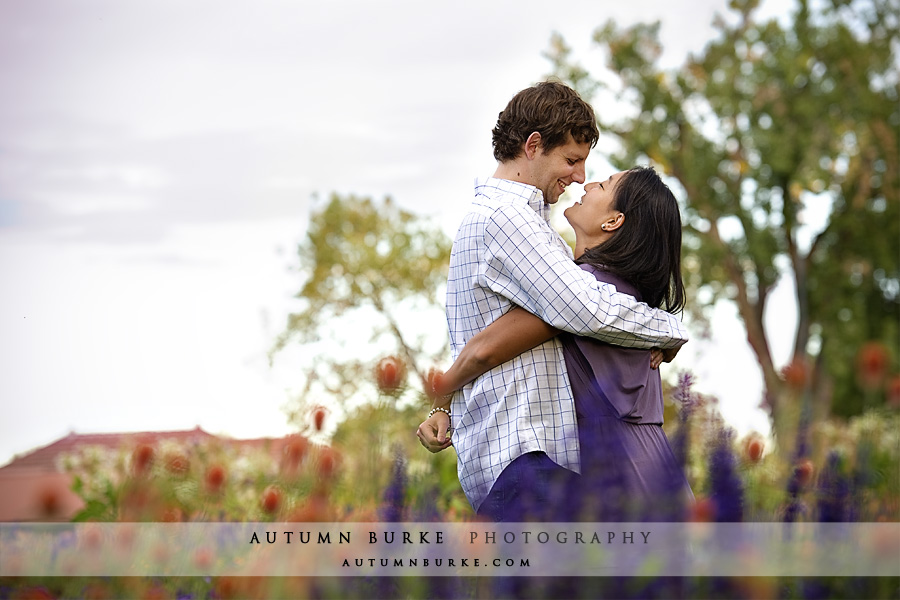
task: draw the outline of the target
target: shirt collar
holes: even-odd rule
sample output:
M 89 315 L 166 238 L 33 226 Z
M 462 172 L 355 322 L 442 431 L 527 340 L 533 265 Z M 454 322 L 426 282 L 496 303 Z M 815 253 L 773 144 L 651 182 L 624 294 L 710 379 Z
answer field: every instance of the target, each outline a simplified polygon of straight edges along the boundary
M 542 192 L 533 186 L 526 184 L 509 180 L 494 178 L 476 178 L 475 183 L 475 192 L 491 197 L 497 196 L 497 190 L 504 195 L 517 197 L 522 199 L 540 216 L 549 223 L 551 206 L 544 202 Z

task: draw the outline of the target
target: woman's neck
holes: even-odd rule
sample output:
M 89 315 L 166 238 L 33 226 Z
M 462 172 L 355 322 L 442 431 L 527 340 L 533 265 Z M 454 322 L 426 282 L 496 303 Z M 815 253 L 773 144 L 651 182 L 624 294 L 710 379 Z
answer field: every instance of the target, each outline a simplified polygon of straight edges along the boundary
M 573 252 L 575 260 L 576 259 L 580 258 L 583 253 L 588 249 L 599 245 L 607 238 L 599 239 L 595 237 L 593 238 L 580 234 L 576 230 L 575 241 L 575 246 Z

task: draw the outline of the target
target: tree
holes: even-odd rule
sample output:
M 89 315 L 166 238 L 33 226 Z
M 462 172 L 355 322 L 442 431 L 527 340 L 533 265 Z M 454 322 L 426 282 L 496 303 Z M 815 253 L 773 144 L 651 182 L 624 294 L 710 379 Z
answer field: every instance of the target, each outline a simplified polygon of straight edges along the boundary
M 833 411 L 847 416 L 861 409 L 853 367 L 855 354 L 865 340 L 881 340 L 892 352 L 896 369 L 900 306 L 900 162 L 897 155 L 900 111 L 896 53 L 900 12 L 898 0 L 828 0 L 814 12 L 806 0 L 800 0 L 789 24 L 754 19 L 758 0 L 733 0 L 731 20 L 717 20 L 718 38 L 676 70 L 660 68 L 659 23 L 621 29 L 611 22 L 595 31 L 594 40 L 605 52 L 614 85 L 577 64 L 562 38 L 554 37 L 549 55 L 557 74 L 592 99 L 597 93 L 613 93 L 632 110 L 617 122 L 600 120 L 600 127 L 620 144 L 610 161 L 620 169 L 650 160 L 684 189 L 684 274 L 694 300 L 694 316 L 702 319 L 717 298 L 734 300 L 761 370 L 776 435 L 784 438 L 783 415 L 796 407 L 773 360 L 763 319 L 771 289 L 785 275 L 795 279 L 798 325 L 794 333 L 793 362 L 826 405 L 834 398 Z M 809 239 L 802 219 L 812 211 L 828 212 L 826 226 Z
M 285 330 L 278 339 L 270 357 L 293 341 L 311 348 L 309 361 L 302 369 L 305 386 L 293 415 L 295 421 L 303 418 L 309 407 L 320 403 L 340 405 L 363 389 L 370 389 L 369 400 L 374 399 L 374 365 L 379 357 L 394 353 L 403 367 L 401 375 L 410 372 L 422 379 L 426 368 L 446 354 L 446 340 L 435 350 L 428 351 L 427 336 L 422 334 L 420 322 L 410 321 L 409 316 L 430 309 L 443 309 L 438 297 L 439 289 L 445 284 L 451 243 L 441 230 L 424 219 L 400 208 L 389 197 L 378 205 L 370 199 L 332 195 L 327 203 L 312 213 L 305 240 L 298 247 L 299 273 L 305 278 L 296 296 L 301 302 L 300 310 L 290 315 Z M 328 349 L 321 348 L 324 342 L 334 343 L 339 341 L 344 344 Z M 392 388 L 403 391 L 402 378 Z

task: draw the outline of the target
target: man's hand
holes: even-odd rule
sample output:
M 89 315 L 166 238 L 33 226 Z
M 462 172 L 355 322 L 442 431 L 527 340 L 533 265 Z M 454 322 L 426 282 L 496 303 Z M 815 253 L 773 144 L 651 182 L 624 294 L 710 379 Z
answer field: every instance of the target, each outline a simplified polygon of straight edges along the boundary
M 422 445 L 432 453 L 437 453 L 447 448 L 452 445 L 452 441 L 448 435 L 450 427 L 450 417 L 444 412 L 438 411 L 419 426 L 416 434 Z
M 651 369 L 657 369 L 662 362 L 672 362 L 682 346 L 668 349 L 651 348 Z

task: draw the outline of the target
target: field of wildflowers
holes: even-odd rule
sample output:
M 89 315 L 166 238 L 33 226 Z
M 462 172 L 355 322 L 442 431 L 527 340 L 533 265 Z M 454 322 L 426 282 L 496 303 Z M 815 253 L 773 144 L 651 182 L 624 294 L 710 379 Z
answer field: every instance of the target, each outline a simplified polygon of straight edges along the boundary
M 402 384 L 394 372 L 380 368 L 377 383 L 383 394 L 341 423 L 326 444 L 320 435 L 332 415 L 322 407 L 311 408 L 307 429 L 286 439 L 276 459 L 269 447 L 248 448 L 215 441 L 195 445 L 142 443 L 115 453 L 72 455 L 65 460 L 76 491 L 87 502 L 77 521 L 116 522 L 453 522 L 476 520 L 456 480 L 455 455 L 451 450 L 434 456 L 419 447 L 413 432 L 424 414 L 425 396 L 420 404 L 396 403 Z M 800 366 L 785 369 L 785 395 L 796 409 L 789 439 L 772 440 L 756 434 L 740 438 L 722 421 L 714 400 L 692 392 L 692 375 L 682 372 L 676 386 L 667 389 L 667 433 L 695 491 L 696 503 L 686 508 L 684 521 L 739 522 L 895 522 L 900 520 L 900 396 L 897 376 L 889 377 L 883 365 L 874 373 L 863 359 L 859 367 L 871 405 L 862 415 L 846 420 L 816 418 L 816 400 L 809 395 Z M 232 598 L 373 597 L 442 598 L 502 596 L 529 597 L 623 597 L 800 598 L 899 597 L 900 569 L 896 578 L 774 578 L 770 577 L 712 578 L 581 578 L 557 580 L 536 578 L 362 577 L 324 578 L 296 577 L 186 577 L 6 578 L 0 581 L 0 598 Z M 214 552 L 193 558 L 200 567 L 217 560 Z

